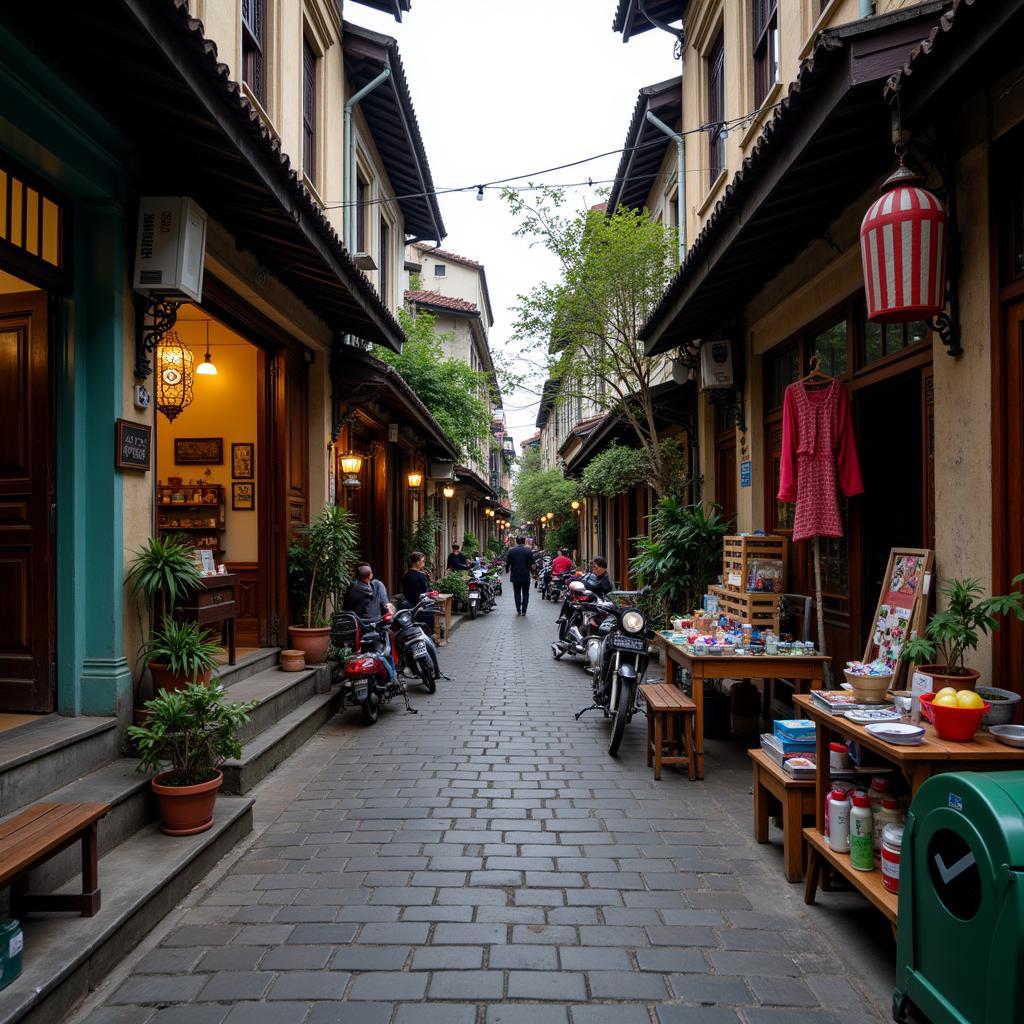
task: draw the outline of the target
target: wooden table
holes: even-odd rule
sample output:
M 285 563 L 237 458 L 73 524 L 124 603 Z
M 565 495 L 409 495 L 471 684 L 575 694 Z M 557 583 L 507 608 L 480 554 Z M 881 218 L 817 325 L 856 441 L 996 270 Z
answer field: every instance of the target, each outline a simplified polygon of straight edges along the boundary
M 753 655 L 711 656 L 697 656 L 656 632 L 655 641 L 661 647 L 669 661 L 690 672 L 693 681 L 692 698 L 696 707 L 695 730 L 695 757 L 696 777 L 701 780 L 704 776 L 704 713 L 703 684 L 705 679 L 786 679 L 796 681 L 797 689 L 801 692 L 808 684 L 810 689 L 822 689 L 824 666 L 832 659 L 819 655 L 781 656 Z
M 796 695 L 793 702 L 798 713 L 816 722 L 816 828 L 804 830 L 811 851 L 808 868 L 804 902 L 814 902 L 823 860 L 847 879 L 895 924 L 898 898 L 881 887 L 881 871 L 863 872 L 851 868 L 849 855 L 832 851 L 824 840 L 824 800 L 831 786 L 829 746 L 833 733 L 856 742 L 897 766 L 909 783 L 913 795 L 931 775 L 954 770 L 1008 770 L 1024 768 L 1024 751 L 1002 744 L 987 732 L 978 732 L 972 741 L 959 742 L 942 739 L 925 720 L 921 724 L 926 729 L 924 742 L 914 746 L 891 744 L 869 733 L 864 726 L 831 714 L 818 706 L 810 695 Z
M 450 635 L 452 615 L 453 594 L 440 593 L 434 600 L 437 605 L 443 608 L 444 627 L 442 640 L 441 633 L 441 620 L 442 616 L 440 612 L 434 615 L 434 640 L 440 646 L 447 645 Z
M 236 592 L 238 574 L 229 573 L 202 577 L 198 589 L 188 594 L 175 606 L 174 617 L 179 621 L 192 621 L 200 626 L 221 623 L 228 652 L 228 665 L 236 664 L 236 629 L 237 605 Z
M 767 755 L 764 750 L 755 748 L 747 751 L 753 763 L 753 785 L 755 838 L 758 843 L 767 843 L 769 838 L 769 794 L 779 803 L 782 811 L 784 872 L 789 882 L 800 882 L 803 877 L 803 818 L 814 813 L 815 780 L 794 778 Z

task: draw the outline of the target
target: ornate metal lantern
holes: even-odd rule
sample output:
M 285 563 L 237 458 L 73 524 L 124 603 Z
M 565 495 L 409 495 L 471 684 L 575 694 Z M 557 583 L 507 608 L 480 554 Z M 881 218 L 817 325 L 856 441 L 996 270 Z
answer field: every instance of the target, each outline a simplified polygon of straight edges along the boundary
M 867 211 L 860 230 L 861 250 L 869 320 L 882 323 L 902 323 L 928 319 L 940 313 L 945 305 L 947 230 L 947 214 L 941 203 L 932 193 L 921 187 L 922 177 L 903 164 L 882 186 L 882 195 Z
M 362 485 L 358 477 L 363 463 L 363 456 L 351 450 L 340 455 L 340 463 L 344 477 L 341 485 L 346 488 L 355 489 Z
M 455 493 L 455 488 L 450 484 L 446 484 L 443 488 L 443 494 L 446 499 L 450 499 L 454 497 Z
M 172 329 L 165 334 L 157 347 L 156 364 L 156 408 L 172 422 L 193 400 L 194 358 L 191 351 Z
M 421 486 L 423 479 L 423 473 L 416 471 L 408 472 L 407 478 L 408 486 L 412 489 L 416 489 Z

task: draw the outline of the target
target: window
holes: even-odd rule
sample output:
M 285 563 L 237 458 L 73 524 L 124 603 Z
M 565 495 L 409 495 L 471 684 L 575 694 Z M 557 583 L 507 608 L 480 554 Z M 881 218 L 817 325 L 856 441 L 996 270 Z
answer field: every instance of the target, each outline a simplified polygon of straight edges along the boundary
M 443 264 L 435 263 L 434 268 L 434 277 L 441 277 L 445 276 L 446 272 L 446 266 Z
M 753 52 L 754 66 L 755 106 L 760 107 L 778 78 L 778 0 L 753 0 Z
M 389 227 L 383 216 L 380 221 L 379 258 L 379 291 L 381 299 L 387 304 L 389 298 L 389 276 L 390 248 Z
M 798 347 L 794 345 L 781 351 L 777 351 L 765 356 L 764 361 L 765 401 L 765 410 L 781 409 L 784 399 L 785 390 L 788 385 L 796 381 L 799 377 L 800 356 Z
M 241 0 L 242 28 L 242 77 L 252 94 L 262 106 L 266 107 L 265 19 L 265 0 Z
M 819 369 L 831 377 L 843 377 L 849 369 L 848 322 L 845 318 L 837 324 L 815 333 L 809 340 L 808 358 L 816 354 L 820 357 Z
M 302 169 L 305 176 L 311 184 L 316 185 L 316 162 L 317 154 L 316 121 L 317 114 L 316 101 L 317 56 L 308 39 L 303 41 L 302 91 L 302 124 L 303 142 Z
M 367 196 L 368 184 L 357 174 L 356 191 L 356 252 L 361 253 L 367 253 L 366 238 Z
M 727 133 L 725 123 L 725 101 L 724 34 L 720 32 L 709 52 L 707 59 L 709 162 L 710 188 L 725 168 L 725 144 Z
M 862 364 L 866 365 L 926 340 L 930 337 L 930 330 L 924 321 L 917 321 L 906 324 L 880 324 L 868 322 L 864 325 L 863 357 Z

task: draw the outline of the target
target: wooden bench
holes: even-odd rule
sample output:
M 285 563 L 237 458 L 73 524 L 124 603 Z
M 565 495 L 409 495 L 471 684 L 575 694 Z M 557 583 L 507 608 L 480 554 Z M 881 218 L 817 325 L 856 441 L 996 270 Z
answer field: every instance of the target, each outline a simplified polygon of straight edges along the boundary
M 0 887 L 11 885 L 11 913 L 15 918 L 32 911 L 49 912 L 71 911 L 91 917 L 100 910 L 100 892 L 98 881 L 97 829 L 99 820 L 111 810 L 109 803 L 38 803 L 0 825 Z M 76 842 L 81 842 L 82 894 L 28 894 L 27 877 L 30 870 Z
M 660 780 L 662 765 L 687 764 L 689 780 L 696 779 L 696 765 L 694 757 L 694 719 L 696 711 L 696 705 L 675 686 L 666 684 L 645 684 L 640 687 L 640 693 L 647 706 L 647 764 L 650 768 L 653 762 L 655 780 Z
M 748 751 L 753 765 L 754 825 L 756 842 L 763 844 L 769 841 L 770 796 L 781 806 L 783 839 L 784 873 L 789 882 L 799 882 L 803 877 L 803 825 L 805 816 L 815 816 L 815 779 L 795 779 L 760 749 L 752 749 Z

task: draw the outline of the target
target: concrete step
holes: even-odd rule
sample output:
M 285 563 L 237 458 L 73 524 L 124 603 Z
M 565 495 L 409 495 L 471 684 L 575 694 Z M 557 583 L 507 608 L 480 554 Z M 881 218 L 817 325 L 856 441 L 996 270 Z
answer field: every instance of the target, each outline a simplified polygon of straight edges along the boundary
M 341 708 L 341 692 L 335 688 L 326 693 L 318 692 L 274 724 L 262 731 L 244 746 L 242 759 L 226 761 L 222 767 L 224 774 L 223 792 L 245 794 L 304 743 Z
M 67 718 L 57 715 L 47 715 L 32 723 L 0 735 L 0 816 L 5 816 L 76 780 L 118 757 L 120 740 L 117 727 L 117 719 L 112 717 L 89 717 Z
M 217 800 L 214 828 L 197 836 L 172 838 L 161 833 L 156 825 L 148 826 L 102 857 L 98 866 L 103 908 L 92 918 L 61 915 L 30 917 L 24 922 L 25 940 L 22 974 L 0 993 L 0 1024 L 48 1024 L 65 1019 L 71 1009 L 93 990 L 140 940 L 252 829 L 252 799 L 222 795 Z M 76 891 L 77 879 L 61 891 Z
M 268 669 L 276 667 L 279 661 L 280 649 L 275 647 L 254 650 L 238 656 L 235 665 L 221 664 L 215 671 L 221 684 L 226 688 L 231 688 L 236 684 Z
M 228 691 L 229 698 L 236 701 L 258 701 L 257 707 L 250 713 L 250 721 L 239 730 L 239 739 L 245 745 L 278 722 L 318 693 L 326 692 L 330 687 L 330 668 L 325 665 L 308 668 L 300 672 L 285 672 L 277 668 L 269 668 L 233 684 Z

